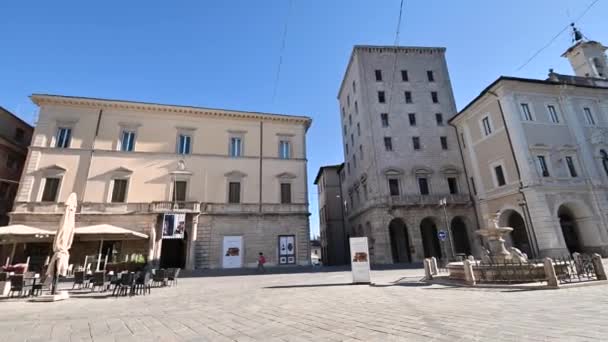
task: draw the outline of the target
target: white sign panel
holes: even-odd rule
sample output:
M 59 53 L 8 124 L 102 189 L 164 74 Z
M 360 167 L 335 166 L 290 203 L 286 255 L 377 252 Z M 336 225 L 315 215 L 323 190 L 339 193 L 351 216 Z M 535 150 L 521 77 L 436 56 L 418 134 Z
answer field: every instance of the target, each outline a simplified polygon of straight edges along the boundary
M 224 236 L 223 241 L 223 249 L 222 262 L 223 268 L 238 268 L 242 267 L 243 250 L 242 241 L 242 236 Z
M 371 283 L 370 269 L 369 250 L 368 245 L 368 241 L 367 237 L 357 237 L 355 238 L 350 238 L 351 264 L 352 275 L 353 279 L 353 283 Z
M 164 214 L 163 235 L 162 235 L 163 239 L 183 239 L 186 223 L 186 215 L 182 213 L 172 214 L 174 213 Z
M 295 236 L 290 235 L 288 236 L 279 236 L 279 264 L 295 264 Z

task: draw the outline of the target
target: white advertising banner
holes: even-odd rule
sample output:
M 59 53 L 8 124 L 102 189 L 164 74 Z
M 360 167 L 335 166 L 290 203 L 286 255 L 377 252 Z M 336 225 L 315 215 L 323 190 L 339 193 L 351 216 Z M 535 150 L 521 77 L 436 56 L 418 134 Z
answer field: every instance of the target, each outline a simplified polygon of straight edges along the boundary
M 223 268 L 238 268 L 242 267 L 243 248 L 242 243 L 242 236 L 224 236 L 223 241 L 223 247 L 222 262 Z
M 369 254 L 368 241 L 367 237 L 357 237 L 355 238 L 350 238 L 351 264 L 352 275 L 353 279 L 353 283 L 369 283 L 371 282 Z
M 163 233 L 162 238 L 165 239 L 183 239 L 185 230 L 186 222 L 186 215 L 182 213 L 169 213 L 164 215 Z

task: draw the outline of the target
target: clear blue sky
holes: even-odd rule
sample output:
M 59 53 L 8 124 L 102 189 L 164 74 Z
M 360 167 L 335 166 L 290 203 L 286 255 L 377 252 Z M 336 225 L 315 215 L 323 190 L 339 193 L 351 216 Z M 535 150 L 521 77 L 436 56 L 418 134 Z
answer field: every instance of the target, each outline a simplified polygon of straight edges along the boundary
M 358 44 L 393 44 L 400 0 L 293 0 L 289 11 L 290 0 L 258 1 L 151 1 L 24 1 L 0 1 L 0 105 L 14 112 L 30 123 L 34 122 L 36 109 L 27 97 L 34 92 L 81 96 L 102 97 L 153 102 L 310 115 L 314 121 L 308 135 L 308 163 L 312 233 L 318 233 L 316 188 L 312 183 L 320 165 L 339 163 L 342 157 L 337 91 L 353 45 Z M 458 108 L 462 108 L 486 86 L 500 75 L 545 78 L 550 67 L 561 73 L 571 73 L 569 65 L 560 55 L 570 44 L 569 32 L 561 36 L 525 68 L 516 72 L 517 68 L 590 4 L 592 0 L 538 0 L 484 1 L 406 0 L 400 39 L 400 45 L 447 46 L 447 57 Z M 579 27 L 587 37 L 608 44 L 608 32 L 604 16 L 608 11 L 608 1 L 602 0 L 579 21 Z M 284 26 L 290 12 L 282 70 L 275 102 L 272 97 Z

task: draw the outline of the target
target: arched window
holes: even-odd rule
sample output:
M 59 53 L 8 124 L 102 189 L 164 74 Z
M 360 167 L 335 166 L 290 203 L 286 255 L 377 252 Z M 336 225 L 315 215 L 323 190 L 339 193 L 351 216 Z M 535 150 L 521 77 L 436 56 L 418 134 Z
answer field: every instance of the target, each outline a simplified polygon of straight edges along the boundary
M 608 174 L 608 154 L 605 150 L 601 149 L 600 152 L 602 160 L 602 165 L 607 176 Z

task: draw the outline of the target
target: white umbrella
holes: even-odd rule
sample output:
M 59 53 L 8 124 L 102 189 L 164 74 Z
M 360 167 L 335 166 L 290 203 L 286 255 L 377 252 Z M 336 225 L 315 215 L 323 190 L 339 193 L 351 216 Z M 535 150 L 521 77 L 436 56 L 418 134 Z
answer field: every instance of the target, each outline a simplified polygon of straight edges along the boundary
M 65 203 L 65 210 L 60 222 L 60 224 L 55 236 L 53 244 L 53 256 L 47 268 L 47 275 L 53 278 L 53 295 L 55 292 L 57 277 L 60 275 L 65 276 L 67 275 L 69 260 L 69 250 L 71 247 L 73 241 L 75 226 L 75 216 L 77 205 L 77 197 L 75 193 L 71 193 Z

